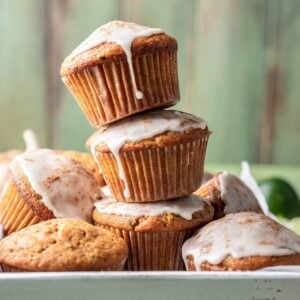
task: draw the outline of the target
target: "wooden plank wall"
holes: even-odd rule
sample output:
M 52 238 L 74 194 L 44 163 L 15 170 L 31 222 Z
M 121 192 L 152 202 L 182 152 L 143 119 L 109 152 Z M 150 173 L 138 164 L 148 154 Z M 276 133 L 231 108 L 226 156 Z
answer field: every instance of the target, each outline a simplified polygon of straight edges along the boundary
M 299 69 L 300 63 L 299 47 L 300 39 L 300 0 L 283 1 L 277 0 L 112 0 L 51 0 L 0 0 L 0 150 L 23 146 L 21 135 L 22 130 L 29 127 L 35 130 L 45 147 L 84 149 L 84 142 L 93 131 L 83 116 L 76 103 L 61 81 L 59 74 L 60 64 L 65 56 L 98 26 L 113 19 L 127 20 L 161 28 L 176 37 L 179 43 L 179 60 L 181 101 L 176 108 L 199 115 L 208 120 L 213 133 L 209 145 L 207 160 L 215 162 L 239 162 L 245 158 L 252 162 L 286 164 L 300 163 L 300 124 L 298 116 L 300 112 L 300 73 Z

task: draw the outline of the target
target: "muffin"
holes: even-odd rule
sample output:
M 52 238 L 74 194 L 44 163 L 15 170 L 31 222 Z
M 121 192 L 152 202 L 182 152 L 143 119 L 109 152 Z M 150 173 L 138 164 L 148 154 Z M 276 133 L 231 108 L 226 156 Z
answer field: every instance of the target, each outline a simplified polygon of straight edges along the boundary
M 208 181 L 213 178 L 214 175 L 208 172 L 206 172 L 204 171 L 202 179 L 201 184 L 202 185 Z
M 172 37 L 166 34 L 160 29 L 147 27 L 133 23 L 118 21 L 113 21 L 100 27 L 76 48 L 64 61 L 61 68 L 61 78 L 75 98 L 91 125 L 96 128 L 133 114 L 157 107 L 164 107 L 173 105 L 180 99 L 177 68 L 177 41 Z
M 97 198 L 99 193 L 99 185 L 94 176 L 79 162 L 64 156 L 59 155 L 50 150 L 43 149 L 35 151 L 24 153 L 16 157 L 12 162 L 10 166 L 10 170 L 12 178 L 3 192 L 0 201 L 0 224 L 3 224 L 5 233 L 9 234 L 29 225 L 37 223 L 41 221 L 59 217 L 70 217 L 79 218 L 91 223 L 93 203 Z
M 20 154 L 22 152 L 19 150 L 12 150 L 1 153 L 0 154 L 0 195 L 5 185 L 9 178 L 9 165 L 16 155 Z
M 91 143 L 91 149 L 95 160 L 99 165 L 107 184 L 118 201 L 137 202 L 150 202 L 176 198 L 189 195 L 199 187 L 202 179 L 204 161 L 207 144 L 210 132 L 205 121 L 192 115 L 172 110 L 155 110 L 142 113 L 117 122 L 93 135 Z
M 0 241 L 0 262 L 5 272 L 34 272 L 79 271 L 99 271 L 122 270 L 127 257 L 128 249 L 127 245 L 121 238 L 106 230 L 89 224 L 81 220 L 63 218 L 50 220 L 34 225 L 30 226 L 12 234 Z
M 262 212 L 259 204 L 257 199 L 254 194 L 244 182 L 234 175 L 227 172 L 220 172 L 211 179 L 202 185 L 195 193 L 196 194 L 206 199 L 214 206 L 215 212 L 214 219 L 220 218 L 227 214 L 248 211 L 258 212 Z
M 98 182 L 101 187 L 105 186 L 106 184 L 102 174 L 100 171 L 91 154 L 77 151 L 74 151 L 70 150 L 66 151 L 60 150 L 62 151 L 55 151 L 59 154 L 64 155 L 82 163 L 86 168 L 88 170 L 94 175 Z
M 183 257 L 187 270 L 216 271 L 238 271 L 255 270 L 267 267 L 282 265 L 300 265 L 300 236 L 265 215 L 252 212 L 242 212 L 240 213 L 227 215 L 223 218 L 212 222 L 202 228 L 191 238 L 184 243 L 182 250 Z
M 122 237 L 127 243 L 129 247 L 129 253 L 126 268 L 128 270 L 183 270 L 184 266 L 181 256 L 181 247 L 185 240 L 191 235 L 194 230 L 207 223 L 213 218 L 213 207 L 206 201 L 195 195 L 186 197 L 167 201 L 163 201 L 152 203 L 130 203 L 118 202 L 111 198 L 107 198 L 96 202 L 93 217 L 95 224 L 111 231 Z

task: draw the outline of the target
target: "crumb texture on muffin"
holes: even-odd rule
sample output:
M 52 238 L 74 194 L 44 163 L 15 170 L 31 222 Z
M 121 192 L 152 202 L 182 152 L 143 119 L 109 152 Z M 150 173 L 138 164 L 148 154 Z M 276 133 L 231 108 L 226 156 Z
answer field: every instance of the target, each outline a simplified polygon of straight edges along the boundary
M 96 208 L 93 214 L 93 218 L 96 223 L 101 225 L 114 227 L 116 228 L 139 232 L 152 232 L 177 231 L 186 230 L 199 227 L 201 225 L 208 223 L 213 218 L 213 207 L 206 201 L 195 195 L 191 195 L 191 196 L 165 201 L 150 203 L 134 203 L 118 202 L 113 199 L 104 199 L 95 203 Z
M 262 211 L 259 204 L 257 199 L 254 194 L 246 184 L 236 176 L 230 173 L 226 172 L 220 172 L 200 187 L 195 193 L 211 202 L 215 209 L 215 219 L 221 218 L 225 215 L 232 213 L 245 212 L 245 211 L 260 212 Z
M 300 264 L 300 236 L 275 221 L 264 215 L 251 212 L 242 212 L 235 214 L 230 214 L 221 219 L 212 222 L 202 228 L 191 238 L 184 243 L 182 250 L 183 258 L 185 262 L 187 269 L 192 270 L 210 269 L 237 270 L 250 270 L 267 266 L 272 266 L 272 262 L 285 262 L 285 264 Z
M 27 152 L 16 157 L 10 166 L 13 179 L 19 193 L 26 203 L 37 213 L 50 211 L 54 217 L 74 217 L 90 221 L 93 207 L 93 203 L 99 192 L 99 184 L 93 175 L 79 162 L 65 156 L 56 154 L 54 151 L 45 149 L 35 151 Z
M 0 262 L 9 267 L 27 271 L 78 271 L 101 270 L 107 270 L 117 268 L 121 270 L 124 263 L 127 257 L 128 251 L 126 243 L 119 237 L 104 229 L 89 224 L 81 220 L 69 219 L 60 218 L 47 221 L 25 228 L 6 237 L 0 243 Z

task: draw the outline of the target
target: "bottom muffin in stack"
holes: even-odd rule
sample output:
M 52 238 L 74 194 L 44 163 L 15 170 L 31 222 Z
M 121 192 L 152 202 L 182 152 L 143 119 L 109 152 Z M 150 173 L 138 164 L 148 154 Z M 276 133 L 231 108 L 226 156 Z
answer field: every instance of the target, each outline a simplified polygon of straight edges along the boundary
M 184 266 L 181 256 L 181 247 L 185 240 L 190 237 L 194 230 L 207 223 L 212 220 L 214 214 L 214 210 L 210 203 L 195 195 L 171 200 L 152 203 L 132 203 L 118 202 L 111 198 L 104 199 L 95 203 L 96 208 L 93 214 L 93 218 L 96 224 L 102 227 L 106 228 L 124 238 L 129 247 L 129 254 L 126 267 L 129 270 L 183 270 Z

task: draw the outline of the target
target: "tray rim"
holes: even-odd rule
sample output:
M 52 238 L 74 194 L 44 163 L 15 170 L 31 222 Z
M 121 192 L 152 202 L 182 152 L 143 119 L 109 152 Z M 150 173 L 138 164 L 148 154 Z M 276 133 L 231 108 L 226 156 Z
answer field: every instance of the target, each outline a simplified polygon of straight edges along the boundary
M 252 279 L 256 280 L 271 279 L 300 279 L 300 272 L 266 271 L 256 271 L 212 272 L 197 272 L 167 271 L 157 272 L 159 271 L 143 272 L 126 271 L 116 272 L 106 272 L 100 271 L 102 272 L 30 272 L 8 273 L 0 273 L 0 281 L 13 280 L 50 280 L 63 279 L 67 280 L 90 279 L 105 279 L 118 280 L 123 279 L 154 280 L 158 279 L 179 280 L 200 280 L 204 279 L 219 280 L 229 280 Z

